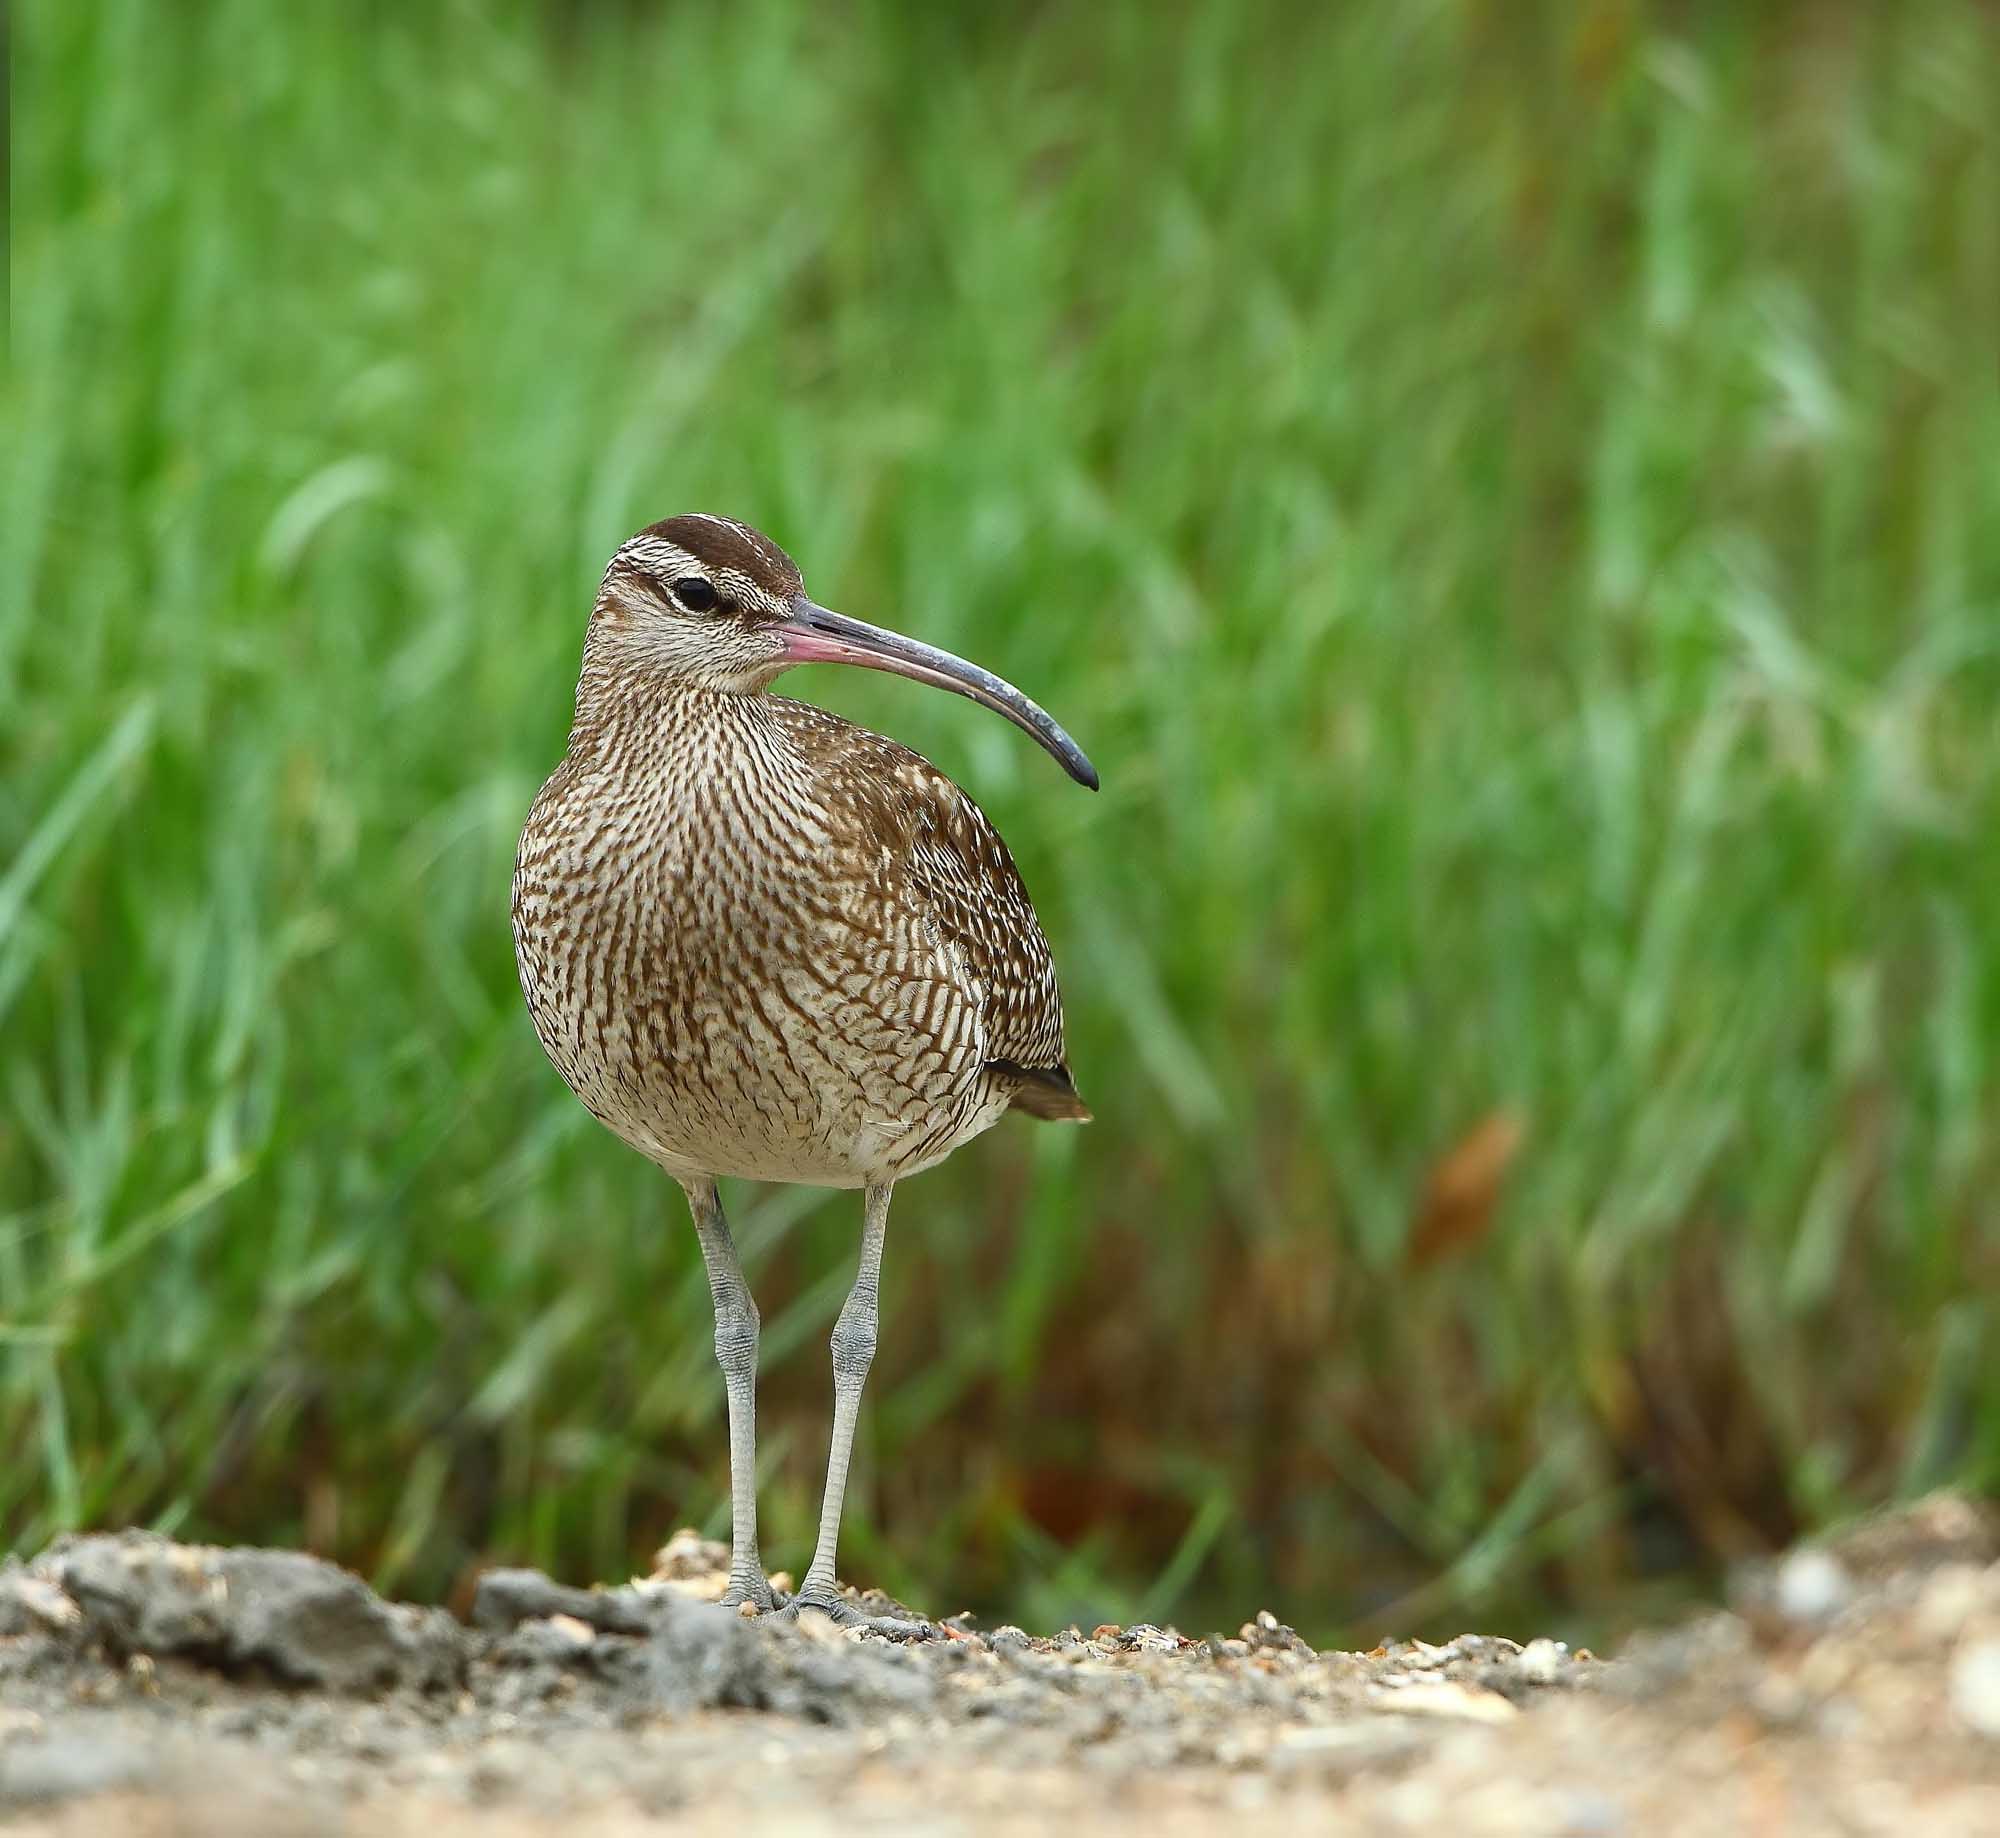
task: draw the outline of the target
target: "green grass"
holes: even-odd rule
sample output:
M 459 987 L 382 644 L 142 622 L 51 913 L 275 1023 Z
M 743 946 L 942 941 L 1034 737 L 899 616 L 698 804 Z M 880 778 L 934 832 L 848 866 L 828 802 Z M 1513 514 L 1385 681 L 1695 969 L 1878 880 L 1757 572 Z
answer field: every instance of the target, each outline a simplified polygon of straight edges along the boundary
M 29 0 L 16 44 L 11 345 L 0 528 L 0 1540 L 133 1520 L 223 1538 L 307 1542 L 406 1592 L 447 1593 L 481 1560 L 617 1577 L 678 1522 L 724 1523 L 722 1406 L 694 1243 L 671 1187 L 592 1124 L 540 1059 L 516 994 L 504 907 L 515 832 L 562 739 L 587 603 L 608 550 L 643 521 L 693 507 L 747 516 L 791 547 L 819 598 L 974 655 L 1048 704 L 1104 770 L 1091 799 L 1001 721 L 906 685 L 814 671 L 790 686 L 917 744 L 973 790 L 1014 844 L 1062 964 L 1088 1132 L 1005 1127 L 898 1196 L 844 1568 L 945 1609 L 1232 1622 L 1266 1600 L 1309 1630 L 1436 1629 L 1554 1609 L 1587 1630 L 1791 1530 L 1936 1483 L 2000 1486 L 2000 386 L 2000 139 L 1994 14 L 1978 5 L 1050 5 L 974 25 L 916 5 L 331 9 Z M 824 1455 L 827 1333 L 852 1268 L 854 1197 L 748 1188 L 729 1195 L 765 1316 L 766 1552 L 802 1564 Z M 1489 1119 L 1521 1136 L 1502 1181 L 1467 1170 Z M 1459 1200 L 1423 1198 L 1458 1144 Z

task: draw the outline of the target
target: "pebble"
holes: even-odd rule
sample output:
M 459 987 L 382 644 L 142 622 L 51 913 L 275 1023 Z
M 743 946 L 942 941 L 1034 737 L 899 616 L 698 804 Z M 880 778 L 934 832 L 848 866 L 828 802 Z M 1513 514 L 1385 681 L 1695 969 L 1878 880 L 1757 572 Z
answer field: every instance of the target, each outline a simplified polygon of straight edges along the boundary
M 1922 1588 L 1911 1617 L 1912 1628 L 1921 1640 L 1933 1643 L 1955 1641 L 1969 1624 L 1990 1602 L 2000 1606 L 2000 1575 L 1989 1582 L 1988 1572 L 1969 1564 L 1951 1564 L 1940 1567 Z
M 1792 1622 L 1808 1625 L 1821 1625 L 1834 1619 L 1851 1601 L 1854 1587 L 1844 1567 L 1829 1553 L 1809 1548 L 1792 1552 L 1778 1567 L 1774 1589 L 1775 1603 L 1781 1615 Z
M 1400 1681 L 1400 1689 L 1382 1695 L 1378 1700 L 1397 1712 L 1461 1719 L 1491 1724 L 1512 1722 L 1520 1713 L 1518 1707 L 1497 1692 L 1449 1680 L 1410 1676 Z
M 1544 1685 L 1555 1683 L 1570 1660 L 1565 1644 L 1546 1637 L 1539 1637 L 1530 1641 L 1520 1653 L 1515 1663 L 1518 1671 L 1527 1682 Z
M 45 1727 L 41 1716 L 33 1712 L 16 1710 L 0 1707 L 0 1744 L 15 1736 L 30 1737 L 40 1737 Z
M 16 1631 L 10 1622 L 20 1622 L 24 1627 L 28 1618 L 49 1628 L 61 1631 L 80 1625 L 83 1618 L 82 1611 L 71 1597 L 49 1580 L 31 1575 L 17 1575 L 0 1582 L 0 1636 Z M 19 1615 L 11 1617 L 7 1611 L 10 1606 L 19 1608 Z
M 2000 1638 L 1985 1638 L 1964 1644 L 1952 1660 L 1949 1676 L 1949 1699 L 1954 1712 L 1970 1729 L 1983 1736 L 2000 1739 Z

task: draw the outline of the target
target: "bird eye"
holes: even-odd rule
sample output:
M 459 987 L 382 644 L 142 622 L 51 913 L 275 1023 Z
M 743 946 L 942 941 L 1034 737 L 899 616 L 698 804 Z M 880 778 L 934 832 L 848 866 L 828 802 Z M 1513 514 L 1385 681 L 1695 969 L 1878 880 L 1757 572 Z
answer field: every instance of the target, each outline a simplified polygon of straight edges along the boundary
M 672 586 L 675 596 L 684 607 L 693 612 L 704 612 L 712 610 L 717 606 L 719 598 L 716 588 L 709 580 L 701 577 L 685 577 L 675 581 Z

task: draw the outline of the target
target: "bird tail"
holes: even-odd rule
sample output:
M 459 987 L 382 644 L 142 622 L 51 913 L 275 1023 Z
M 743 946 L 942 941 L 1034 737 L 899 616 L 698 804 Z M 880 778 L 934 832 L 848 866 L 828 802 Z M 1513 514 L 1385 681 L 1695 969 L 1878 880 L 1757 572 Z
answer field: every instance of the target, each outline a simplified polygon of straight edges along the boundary
M 998 1060 L 989 1062 L 989 1069 L 1018 1081 L 1009 1106 L 1039 1119 L 1050 1121 L 1087 1122 L 1092 1120 L 1092 1113 L 1079 1094 L 1066 1063 L 1053 1068 L 1027 1067 L 1011 1061 Z

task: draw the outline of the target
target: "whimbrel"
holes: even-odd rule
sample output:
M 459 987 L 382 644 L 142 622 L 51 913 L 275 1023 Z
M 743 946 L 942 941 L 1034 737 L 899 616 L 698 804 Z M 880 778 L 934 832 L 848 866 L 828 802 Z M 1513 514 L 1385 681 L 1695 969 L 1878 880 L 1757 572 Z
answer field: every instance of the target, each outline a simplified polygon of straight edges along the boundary
M 791 557 L 758 531 L 718 516 L 682 515 L 648 526 L 612 555 L 590 615 L 567 753 L 534 802 L 520 844 L 512 901 L 520 979 L 542 1046 L 577 1098 L 614 1133 L 684 1188 L 707 1272 L 727 1402 L 733 1523 L 728 1603 L 776 1608 L 756 1533 L 754 1392 L 760 1323 L 716 1192 L 718 1176 L 863 1189 L 860 1270 L 832 1331 L 833 1425 L 818 1539 L 808 1572 L 785 1612 L 815 1608 L 846 1624 L 863 1620 L 835 1584 L 836 1541 L 861 1390 L 877 1343 L 879 1274 L 891 1191 L 898 1180 L 935 1165 L 1013 1108 L 1050 1121 L 1088 1119 L 1065 1060 L 1062 1011 L 1050 950 L 1008 848 L 973 800 L 919 754 L 813 706 L 766 692 L 794 664 L 834 661 L 892 672 L 966 696 L 1019 725 L 1090 789 L 1098 775 L 1068 734 L 1017 689 L 966 660 L 814 604 Z

